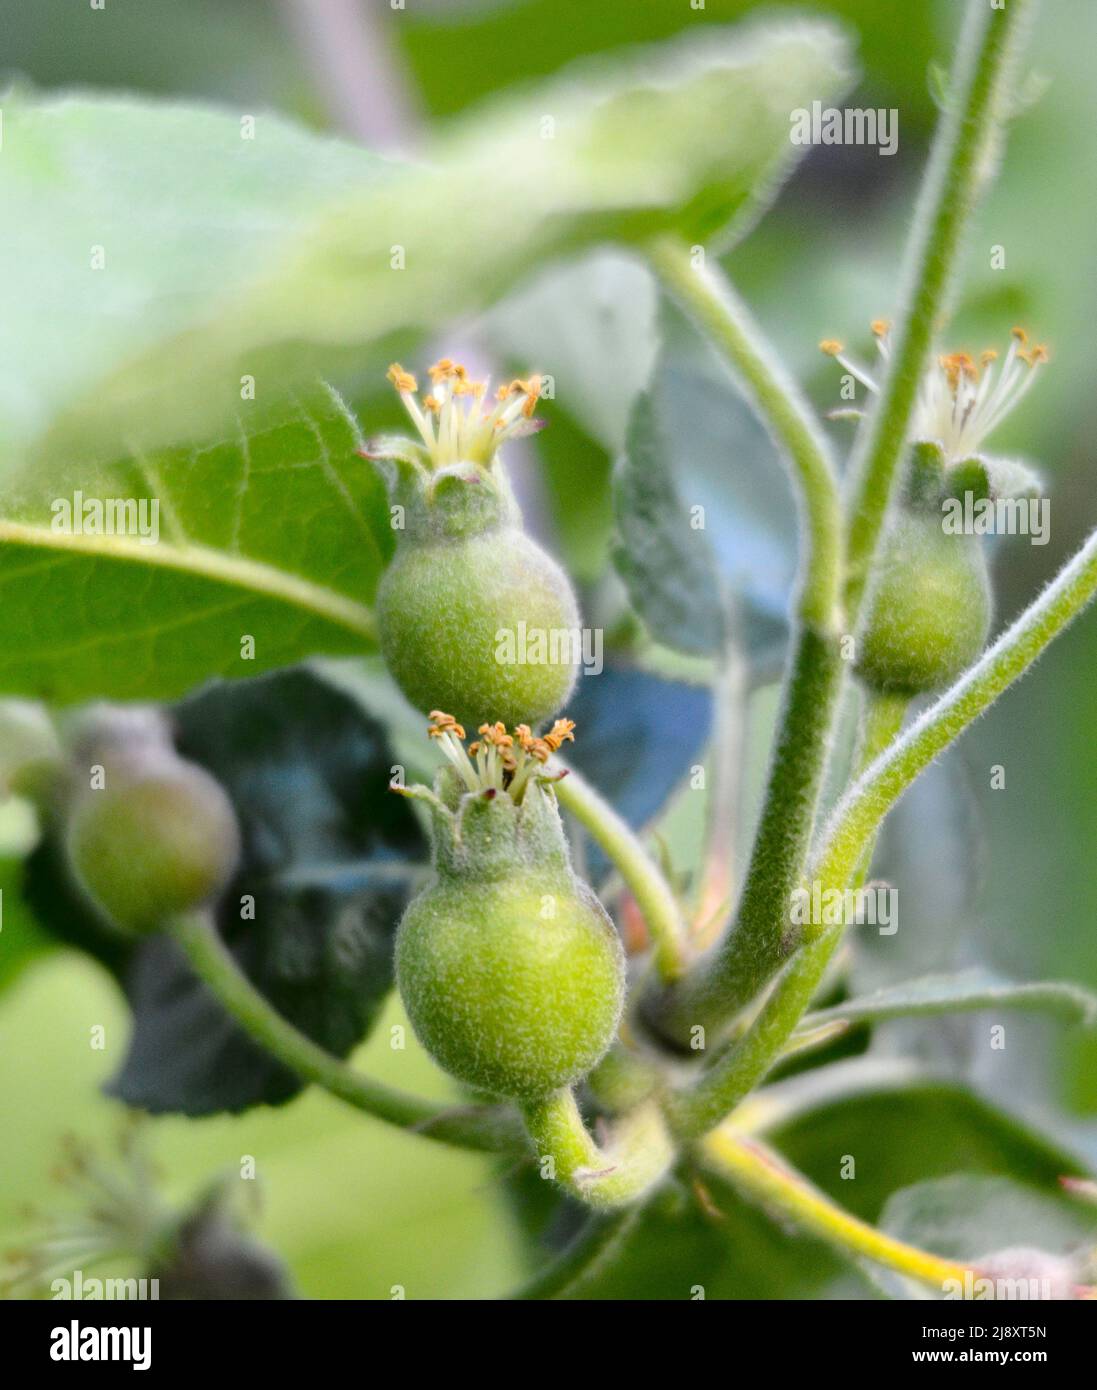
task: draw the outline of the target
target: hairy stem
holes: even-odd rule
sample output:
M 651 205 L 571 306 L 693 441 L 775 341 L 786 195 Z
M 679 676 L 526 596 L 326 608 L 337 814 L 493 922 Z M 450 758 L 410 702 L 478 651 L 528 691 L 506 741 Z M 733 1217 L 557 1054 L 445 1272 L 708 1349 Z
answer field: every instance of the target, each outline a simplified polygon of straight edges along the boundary
M 710 957 L 700 963 L 671 995 L 655 1003 L 649 1015 L 655 1029 L 679 1041 L 694 1027 L 718 1028 L 753 997 L 795 946 L 786 910 L 809 848 L 842 671 L 837 645 L 843 572 L 843 521 L 839 489 L 829 451 L 813 413 L 729 285 L 716 271 L 695 266 L 687 249 L 672 238 L 660 238 L 649 249 L 651 264 L 663 283 L 733 370 L 789 461 L 805 536 L 801 583 L 796 608 L 799 628 L 794 636 L 775 748 L 762 810 L 733 931 Z
M 480 1107 L 474 1112 L 444 1107 L 386 1086 L 363 1075 L 324 1050 L 282 1017 L 246 976 L 220 936 L 209 913 L 199 912 L 181 916 L 170 924 L 171 933 L 184 950 L 193 969 L 227 1011 L 254 1040 L 303 1079 L 316 1084 L 352 1106 L 396 1126 L 453 1146 L 493 1152 L 511 1152 L 522 1143 L 521 1127 L 513 1113 L 501 1108 Z
M 846 887 L 854 877 L 886 813 L 914 779 L 1021 675 L 1097 593 L 1097 531 L 1058 576 L 964 676 L 870 764 L 837 805 L 811 874 L 825 889 Z M 769 1071 L 806 1009 L 842 936 L 842 926 L 828 926 L 799 950 L 782 973 L 747 1032 L 689 1090 L 671 1098 L 669 1112 L 674 1129 L 686 1138 L 702 1134 L 730 1112 Z M 879 721 L 876 733 L 884 735 L 893 719 Z
M 856 615 L 894 491 L 914 405 L 955 267 L 963 235 L 982 184 L 979 173 L 1005 106 L 1018 37 L 1032 0 L 1010 0 L 1001 8 L 992 7 L 988 0 L 970 0 L 950 84 L 948 106 L 941 119 L 918 204 L 913 235 L 906 251 L 901 312 L 893 330 L 889 367 L 850 471 L 856 483 L 850 514 L 845 602 L 851 624 Z
M 675 1160 L 676 1153 L 658 1105 L 647 1100 L 616 1121 L 605 1147 L 598 1145 L 588 1132 L 571 1091 L 566 1089 L 523 1107 L 528 1129 L 542 1161 L 549 1164 L 546 1174 L 587 1204 L 602 1209 L 634 1204 L 665 1176 Z
M 709 1134 L 699 1147 L 701 1159 L 742 1193 L 781 1214 L 846 1255 L 863 1257 L 942 1292 L 955 1280 L 964 1288 L 968 1268 L 888 1236 L 841 1208 L 812 1185 L 803 1175 L 788 1167 L 772 1151 L 757 1142 L 742 1139 L 730 1129 L 722 1127 Z
M 573 769 L 568 768 L 567 775 L 551 783 L 560 804 L 580 822 L 614 865 L 634 898 L 647 926 L 653 944 L 655 965 L 661 978 L 668 981 L 676 979 L 685 968 L 686 928 L 678 902 L 667 880 L 630 827 L 606 801 Z
M 914 721 L 910 728 L 864 771 L 835 808 L 819 859 L 819 876 L 829 884 L 845 884 L 886 813 L 921 772 L 1030 667 L 1048 644 L 1068 625 L 1097 593 L 1097 535 L 1095 531 L 1043 592 L 997 640 L 962 678 Z
M 910 705 L 910 696 L 893 692 L 885 693 L 866 689 L 863 693 L 861 719 L 854 759 L 854 776 L 860 776 L 868 766 L 892 744 L 898 735 Z M 852 886 L 861 887 L 868 876 L 876 844 L 874 834 L 866 844 L 857 870 L 852 879 Z
M 753 998 L 799 944 L 798 929 L 789 922 L 793 889 L 799 884 L 810 843 L 827 756 L 833 712 L 841 683 L 842 665 L 836 642 L 804 626 L 800 631 L 778 723 L 778 734 L 761 814 L 733 930 L 675 986 L 649 1002 L 645 1015 L 658 1033 L 681 1042 L 697 1027 L 716 1031 Z
M 784 1050 L 787 1041 L 815 995 L 829 961 L 842 938 L 842 928 L 834 925 L 798 950 L 779 975 L 763 1005 L 745 1033 L 688 1089 L 669 1096 L 666 1110 L 673 1130 L 683 1138 L 696 1138 L 713 1128 L 759 1084 Z

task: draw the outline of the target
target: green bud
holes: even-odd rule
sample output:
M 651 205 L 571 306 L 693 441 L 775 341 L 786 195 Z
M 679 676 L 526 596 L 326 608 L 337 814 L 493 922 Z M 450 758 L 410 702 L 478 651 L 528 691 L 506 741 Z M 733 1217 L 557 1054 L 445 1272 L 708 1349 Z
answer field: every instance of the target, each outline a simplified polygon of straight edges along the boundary
M 416 1035 L 439 1064 L 456 1078 L 477 1089 L 528 1102 L 581 1080 L 603 1056 L 615 1035 L 623 1003 L 624 958 L 617 932 L 595 895 L 572 871 L 554 794 L 540 779 L 541 761 L 571 731 L 564 720 L 542 741 L 523 731 L 518 746 L 499 724 L 486 731 L 484 742 L 464 753 L 461 727 L 439 715 L 435 731 L 454 767 L 440 777 L 434 794 L 412 789 L 431 804 L 435 853 L 433 878 L 407 909 L 396 940 L 396 981 Z
M 533 429 L 532 410 L 537 398 L 537 381 L 511 383 L 490 410 L 482 405 L 483 389 L 454 364 L 442 363 L 431 371 L 436 385 L 421 405 L 415 398 L 416 382 L 397 366 L 389 373 L 423 435 L 423 443 L 390 439 L 375 441 L 367 455 L 384 466 L 398 523 L 396 553 L 380 584 L 376 607 L 380 644 L 388 667 L 410 702 L 425 711 L 440 705 L 469 727 L 476 727 L 490 712 L 507 724 L 537 724 L 557 713 L 571 693 L 578 672 L 580 615 L 572 588 L 562 569 L 525 531 L 497 452 L 502 441 Z
M 157 930 L 172 916 L 210 904 L 223 892 L 236 870 L 240 853 L 240 833 L 233 806 L 221 785 L 204 769 L 177 756 L 163 725 L 147 711 L 120 713 L 98 711 L 77 741 L 76 762 L 81 768 L 102 767 L 102 782 L 79 787 L 69 804 L 64 841 L 75 879 L 107 919 L 123 929 L 139 932 Z
M 857 671 L 864 682 L 876 690 L 914 695 L 951 683 L 980 656 L 990 631 L 993 603 L 988 568 L 979 536 L 947 533 L 943 526 L 939 492 L 930 465 L 916 462 L 914 480 L 886 534 L 868 598 L 868 614 L 859 645 Z

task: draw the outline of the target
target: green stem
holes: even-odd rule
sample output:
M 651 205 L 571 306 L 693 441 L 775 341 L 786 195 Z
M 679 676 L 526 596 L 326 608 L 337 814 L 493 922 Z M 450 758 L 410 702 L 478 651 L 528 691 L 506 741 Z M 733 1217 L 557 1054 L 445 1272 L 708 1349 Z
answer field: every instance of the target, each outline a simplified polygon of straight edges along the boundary
M 734 637 L 728 643 L 714 691 L 715 704 L 714 729 L 710 750 L 707 809 L 702 860 L 692 900 L 689 928 L 690 947 L 698 953 L 712 945 L 724 934 L 734 904 L 736 851 L 741 800 L 747 685 L 747 663 Z
M 694 263 L 690 250 L 676 238 L 664 235 L 648 246 L 649 261 L 660 280 L 736 374 L 790 461 L 795 489 L 808 537 L 798 606 L 799 617 L 807 625 L 829 634 L 837 625 L 843 562 L 842 515 L 839 489 L 827 444 L 810 407 L 776 355 L 768 347 L 748 311 L 719 272 Z
M 866 689 L 863 693 L 861 721 L 854 759 L 855 776 L 860 776 L 867 767 L 894 742 L 900 731 L 910 704 L 910 697 L 901 693 L 875 691 Z M 877 838 L 873 835 L 867 843 L 851 885 L 860 888 L 868 876 Z
M 605 1214 L 592 1213 L 584 1227 L 556 1259 L 510 1296 L 512 1301 L 525 1301 L 568 1298 L 612 1256 L 639 1214 L 640 1208 L 635 1205 Z
M 225 1009 L 254 1040 L 303 1079 L 316 1084 L 351 1105 L 389 1123 L 453 1146 L 496 1152 L 512 1152 L 521 1142 L 521 1131 L 510 1111 L 482 1108 L 476 1113 L 447 1108 L 390 1088 L 359 1073 L 317 1045 L 276 1012 L 241 969 L 218 932 L 208 911 L 180 916 L 170 924 L 170 931 L 187 955 L 190 964 Z
M 523 1108 L 529 1133 L 543 1162 L 551 1164 L 545 1175 L 565 1186 L 572 1194 L 593 1207 L 611 1208 L 635 1203 L 666 1175 L 677 1157 L 660 1110 L 654 1101 L 645 1101 L 615 1122 L 607 1145 L 601 1148 L 589 1134 L 571 1091 L 566 1088 L 542 1100 L 528 1103 Z
M 695 266 L 687 249 L 672 238 L 660 238 L 649 247 L 650 262 L 663 283 L 736 374 L 791 463 L 792 478 L 804 526 L 805 544 L 797 609 L 800 626 L 794 637 L 773 761 L 734 929 L 708 958 L 662 999 L 652 1000 L 647 1012 L 653 1028 L 681 1043 L 693 1027 L 718 1028 L 754 997 L 797 943 L 788 921 L 790 894 L 800 877 L 812 834 L 842 671 L 837 645 L 843 570 L 843 523 L 840 495 L 829 451 L 811 409 L 729 285 L 716 271 Z
M 845 884 L 871 838 L 892 805 L 921 772 L 1030 667 L 1048 644 L 1075 618 L 1097 592 L 1097 535 L 1096 531 L 1046 589 L 960 680 L 927 709 L 893 745 L 870 765 L 836 806 L 819 860 L 818 875 L 829 884 Z
M 970 0 L 951 80 L 948 106 L 940 121 L 916 214 L 915 228 L 906 252 L 903 303 L 893 335 L 888 370 L 850 471 L 857 483 L 850 514 L 845 602 L 851 625 L 859 606 L 895 486 L 913 409 L 957 260 L 963 233 L 980 190 L 979 170 L 1004 109 L 1018 35 L 1031 0 L 1012 0 L 996 9 L 986 0 Z
M 829 960 L 842 938 L 842 928 L 836 925 L 799 949 L 784 968 L 750 1027 L 690 1089 L 673 1095 L 667 1100 L 667 1113 L 673 1131 L 685 1140 L 703 1135 L 730 1113 L 758 1084 L 770 1070 L 815 995 Z
M 698 1146 L 701 1157 L 714 1171 L 747 1196 L 788 1217 L 801 1228 L 824 1240 L 843 1254 L 866 1258 L 939 1291 L 947 1290 L 954 1280 L 963 1289 L 968 1268 L 893 1238 L 848 1213 L 819 1191 L 801 1174 L 785 1165 L 771 1150 L 758 1143 L 740 1138 L 732 1129 L 716 1129 Z
M 1097 531 L 1040 596 L 961 679 L 874 760 L 842 798 L 831 817 L 831 828 L 811 874 L 825 888 L 844 888 L 855 875 L 883 817 L 916 776 L 1036 660 L 1039 655 L 1097 593 Z M 802 946 L 781 974 L 747 1033 L 688 1091 L 671 1098 L 669 1112 L 673 1128 L 685 1138 L 702 1134 L 730 1112 L 768 1072 L 807 1008 L 843 935 L 842 926 L 831 926 Z M 879 737 L 893 720 L 873 720 Z
M 645 921 L 653 944 L 656 968 L 661 978 L 670 982 L 680 976 L 685 966 L 686 928 L 676 897 L 666 879 L 629 826 L 605 800 L 574 769 L 568 768 L 567 775 L 552 783 L 558 800 L 585 828 L 614 865 L 632 894 Z
M 800 881 L 811 838 L 826 761 L 832 720 L 841 682 L 842 664 L 836 641 L 803 626 L 800 631 L 778 723 L 779 730 L 761 815 L 734 927 L 724 940 L 674 987 L 646 1003 L 645 1016 L 658 1033 L 674 1041 L 685 1041 L 696 1026 L 716 1031 L 753 998 L 799 944 L 797 930 L 789 921 L 793 890 Z

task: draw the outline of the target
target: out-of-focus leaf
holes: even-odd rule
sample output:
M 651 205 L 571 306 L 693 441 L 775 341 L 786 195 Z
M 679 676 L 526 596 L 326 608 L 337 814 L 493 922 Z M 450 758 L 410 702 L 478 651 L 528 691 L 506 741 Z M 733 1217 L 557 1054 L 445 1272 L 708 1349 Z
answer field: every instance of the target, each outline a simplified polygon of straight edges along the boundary
M 297 1297 L 290 1274 L 277 1254 L 244 1228 L 217 1192 L 182 1219 L 167 1242 L 161 1262 L 153 1266 L 148 1276 L 159 1280 L 159 1297 L 164 1300 L 189 1301 L 248 1301 L 285 1300 Z
M 803 1110 L 791 1122 L 780 1125 L 769 1134 L 772 1144 L 828 1194 L 861 1217 L 874 1221 L 895 1189 L 960 1171 L 1007 1176 L 1043 1189 L 1054 1189 L 1060 1176 L 1080 1171 L 1077 1158 L 1037 1132 L 958 1086 L 929 1082 Z M 852 1178 L 847 1158 L 853 1159 Z
M 1085 1203 L 1051 1191 L 1041 1191 L 1008 1178 L 958 1173 L 901 1189 L 888 1200 L 879 1223 L 890 1234 L 956 1260 L 969 1260 L 994 1251 L 1020 1246 L 1034 1247 L 1052 1254 L 1068 1254 L 1097 1239 L 1097 1210 Z
M 399 331 L 434 330 L 440 318 L 482 308 L 543 259 L 611 239 L 643 239 L 664 228 L 705 240 L 746 231 L 799 151 L 789 138 L 789 110 L 839 93 L 848 78 L 844 36 L 826 22 L 800 22 L 748 31 L 713 27 L 598 65 L 582 64 L 550 83 L 488 105 L 437 138 L 422 169 L 399 165 L 340 142 L 309 134 L 281 119 L 112 96 L 15 97 L 6 103 L 0 211 L 8 228 L 0 269 L 11 288 L 0 333 L 0 450 L 39 461 L 115 455 L 129 438 L 144 447 L 208 437 L 238 407 L 241 376 L 255 377 L 258 401 L 274 399 L 292 383 L 335 372 Z
M 645 392 L 632 411 L 625 454 L 615 473 L 614 500 L 620 538 L 613 557 L 636 609 L 654 638 L 689 654 L 714 655 L 720 651 L 725 641 L 725 606 L 721 601 L 721 581 L 715 555 L 703 528 L 693 525 L 673 474 L 669 439 L 659 426 L 652 396 Z
M 562 1296 L 586 1300 L 721 1300 L 821 1298 L 831 1296 L 838 1280 L 852 1277 L 856 1286 L 853 1297 L 871 1296 L 871 1292 L 843 1260 L 818 1241 L 773 1223 L 758 1207 L 744 1202 L 722 1182 L 707 1175 L 668 1186 L 655 1195 L 609 1253 Z M 532 1259 L 533 1268 L 552 1257 L 543 1248 Z
M 658 294 L 651 274 L 642 262 L 615 250 L 603 249 L 575 262 L 552 268 L 487 312 L 483 335 L 523 365 L 533 364 L 538 371 L 552 378 L 556 407 L 567 411 L 589 436 L 614 455 L 623 447 L 632 401 L 649 380 L 658 348 L 657 318 Z
M 241 868 L 218 906 L 218 927 L 249 977 L 284 1016 L 325 1048 L 343 1057 L 366 1036 L 392 984 L 391 939 L 411 885 L 414 863 L 426 852 L 418 825 L 405 801 L 386 793 L 394 761 L 382 727 L 348 697 L 306 670 L 294 669 L 245 682 L 215 683 L 174 708 L 179 752 L 207 768 L 226 788 L 240 821 L 243 843 Z M 302 1088 L 299 1079 L 244 1035 L 193 973 L 173 941 L 160 936 L 134 943 L 111 932 L 85 902 L 71 879 L 55 831 L 28 861 L 28 898 L 47 930 L 100 958 L 123 982 L 135 1022 L 126 1059 L 108 1089 L 128 1104 L 148 1110 L 205 1114 L 288 1100 Z
M 694 763 L 699 762 L 709 736 L 712 713 L 712 696 L 706 688 L 669 680 L 636 669 L 608 666 L 599 674 L 582 677 L 567 710 L 578 726 L 575 744 L 568 745 L 567 758 L 614 806 L 631 825 L 638 828 L 651 820 Z
M 998 1009 L 1031 1009 L 1054 1013 L 1069 1021 L 1092 1024 L 1097 1015 L 1097 994 L 1066 982 L 1013 983 L 979 968 L 952 975 L 928 975 L 868 995 L 855 997 L 829 1008 L 806 1015 L 799 1026 L 804 1032 L 833 1021 L 868 1022 L 910 1016 Z
M 35 958 L 51 949 L 54 943 L 38 924 L 24 899 L 22 885 L 23 866 L 21 859 L 0 855 L 0 992 L 17 979 L 22 970 Z
M 978 941 L 965 926 L 975 915 L 982 874 L 981 818 L 962 758 L 952 757 L 933 766 L 911 789 L 885 823 L 871 873 L 896 887 L 898 895 L 898 931 L 886 936 L 869 927 L 855 930 L 852 980 L 855 993 L 860 994 L 894 986 L 926 972 L 949 974 L 980 962 Z
M 744 639 L 754 655 L 766 652 L 783 633 L 796 559 L 796 531 L 791 492 L 772 442 L 746 404 L 724 366 L 674 310 L 664 312 L 664 344 L 649 389 L 635 402 L 625 449 L 615 474 L 615 504 L 620 540 L 614 558 L 635 607 L 659 641 L 690 654 L 716 654 L 722 649 L 726 595 L 739 601 Z
M 45 496 L 10 505 L 0 524 L 0 689 L 62 701 L 92 697 L 161 699 L 174 697 L 211 675 L 238 676 L 289 664 L 309 655 L 360 652 L 372 643 L 371 601 L 393 545 L 383 486 L 373 469 L 356 456 L 357 426 L 336 398 L 324 391 L 288 404 L 260 429 L 244 422 L 224 441 L 199 450 L 169 449 L 90 472 L 67 500 Z M 144 522 L 146 535 L 60 534 L 52 520 L 58 500 L 66 501 L 73 518 L 83 518 L 86 503 L 130 498 L 133 519 Z

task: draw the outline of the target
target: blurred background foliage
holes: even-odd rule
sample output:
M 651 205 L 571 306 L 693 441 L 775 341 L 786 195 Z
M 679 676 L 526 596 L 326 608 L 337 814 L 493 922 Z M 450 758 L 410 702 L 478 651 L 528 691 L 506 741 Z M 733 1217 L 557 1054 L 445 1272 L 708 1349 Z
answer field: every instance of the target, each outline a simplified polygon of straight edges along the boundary
M 81 87 L 210 100 L 241 111 L 273 109 L 319 129 L 374 130 L 385 149 L 413 149 L 424 130 L 500 89 L 553 72 L 574 58 L 762 12 L 744 0 L 598 0 L 410 0 L 406 10 L 361 0 L 359 39 L 375 69 L 372 84 L 332 70 L 329 41 L 355 5 L 303 0 L 109 0 L 101 12 L 63 0 L 0 0 L 4 77 L 47 90 Z M 903 951 L 867 940 L 853 975 L 873 985 L 934 965 L 987 964 L 1019 978 L 1064 977 L 1097 987 L 1097 625 L 1092 614 L 1074 627 L 901 807 L 886 835 L 882 861 L 901 889 Z M 1000 345 L 1018 320 L 1051 345 L 1052 365 L 994 444 L 1033 461 L 1050 479 L 1052 543 L 1039 549 L 1020 536 L 997 544 L 1000 620 L 1013 616 L 1097 521 L 1093 328 L 1097 315 L 1092 198 L 1097 172 L 1092 80 L 1097 8 L 1088 0 L 1045 3 L 1025 62 L 1047 85 L 1013 127 L 1007 160 L 968 241 L 950 344 Z M 493 1163 L 392 1132 L 311 1091 L 287 1108 L 205 1120 L 159 1119 L 150 1126 L 169 1189 L 181 1192 L 255 1154 L 265 1202 L 260 1231 L 288 1261 L 303 1293 L 315 1297 L 387 1297 L 397 1284 L 411 1297 L 496 1297 L 519 1279 L 531 1256 L 506 1198 L 507 1178 Z M 898 260 L 935 115 L 928 69 L 949 60 L 959 7 L 954 0 L 881 6 L 877 0 L 818 0 L 804 10 L 840 18 L 856 36 L 863 76 L 846 104 L 899 109 L 899 153 L 889 160 L 868 147 L 813 150 L 757 229 L 727 256 L 727 268 L 821 410 L 837 403 L 834 370 L 815 345 L 834 334 L 867 351 L 870 321 L 892 307 Z M 966 1169 L 1009 1174 L 1043 1186 L 1080 1156 L 1097 1163 L 1097 1043 L 1036 1019 L 1011 1018 L 1006 1052 L 989 1051 L 982 1017 L 878 1029 L 873 1051 L 923 1059 L 928 1074 L 962 1080 L 1024 1121 L 1048 1123 L 1062 1149 L 1051 1148 L 943 1085 L 893 1099 L 836 1102 L 783 1134 L 789 1155 L 857 1212 L 875 1219 L 896 1187 Z M 523 369 L 542 352 L 572 365 L 536 446 L 540 469 L 524 473 L 524 506 L 584 584 L 587 613 L 621 620 L 620 591 L 610 569 L 612 463 L 621 446 L 628 402 L 654 361 L 656 306 L 612 259 L 547 274 L 461 330 Z M 62 1131 L 107 1136 L 118 1112 L 99 1092 L 125 1048 L 127 1009 L 109 974 L 68 951 L 34 956 L 35 929 L 8 898 L 0 960 L 0 1170 L 0 1245 L 19 1232 L 24 1202 L 50 1203 L 48 1175 Z M 646 1250 L 605 1293 L 688 1297 L 690 1284 L 709 1284 L 710 1295 L 865 1294 L 869 1287 L 813 1244 L 782 1232 L 740 1207 L 717 1222 L 686 1184 L 646 1218 Z M 359 1063 L 406 1088 L 444 1095 L 447 1085 L 412 1042 L 404 1053 L 388 1047 L 400 1006 L 393 1000 Z M 732 547 L 736 525 L 778 554 L 788 538 L 759 529 L 784 481 L 767 479 L 714 503 L 720 547 Z M 767 683 L 750 700 L 747 789 L 761 780 L 774 695 Z M 696 841 L 697 806 L 680 797 L 664 829 L 672 848 Z M 17 807 L 0 810 L 0 853 L 14 857 L 26 832 Z M 841 1184 L 835 1174 L 856 1133 L 860 1180 Z M 385 361 L 363 362 L 360 382 L 379 382 Z M 106 1026 L 106 1052 L 87 1047 L 88 1029 Z M 992 765 L 1006 767 L 1005 790 L 990 791 Z M 993 246 L 1005 247 L 1006 269 L 991 270 Z M 844 453 L 849 426 L 834 425 L 835 446 Z M 506 168 L 494 192 L 506 204 Z M 751 1254 L 726 1264 L 734 1245 Z

